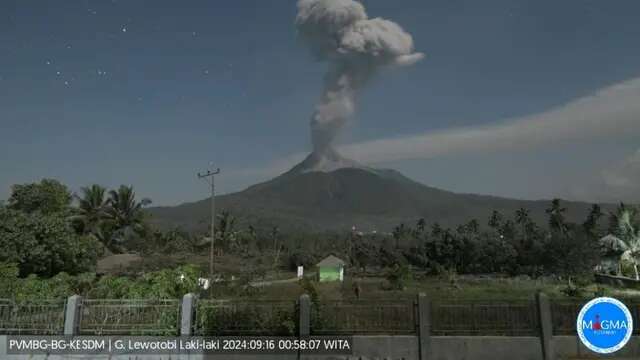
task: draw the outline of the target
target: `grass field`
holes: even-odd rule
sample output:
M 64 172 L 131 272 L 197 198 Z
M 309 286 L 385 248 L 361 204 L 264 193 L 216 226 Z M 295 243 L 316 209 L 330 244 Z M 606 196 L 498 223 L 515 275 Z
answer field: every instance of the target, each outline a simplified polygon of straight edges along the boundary
M 422 291 L 435 301 L 445 300 L 450 301 L 478 300 L 483 301 L 511 301 L 531 299 L 537 291 L 542 291 L 554 299 L 569 299 L 567 292 L 568 282 L 550 278 L 533 279 L 526 277 L 512 277 L 489 275 L 455 275 L 429 276 L 414 274 L 414 278 L 407 281 L 403 290 L 391 290 L 382 273 L 377 277 L 354 277 L 348 273 L 343 283 L 313 283 L 320 297 L 327 300 L 346 300 L 355 299 L 354 282 L 358 283 L 361 290 L 360 298 L 368 300 L 385 299 L 400 299 L 413 298 Z M 231 285 L 217 285 L 216 297 L 237 298 L 256 300 L 295 300 L 306 291 L 297 281 L 263 285 L 246 292 L 239 290 Z M 137 273 L 190 263 L 194 263 L 206 272 L 208 268 L 208 259 L 206 255 L 187 256 L 165 255 L 157 254 L 145 257 L 135 264 L 129 265 L 125 272 Z M 579 294 L 574 294 L 574 298 L 592 298 L 598 296 L 611 296 L 623 299 L 640 299 L 640 290 L 626 289 L 597 284 L 579 286 Z M 246 259 L 235 256 L 224 255 L 216 258 L 215 271 L 224 274 L 227 279 L 232 275 L 238 278 L 249 269 L 260 265 L 253 259 Z M 265 272 L 264 277 L 252 281 L 271 281 L 295 278 L 295 272 L 271 269 Z M 311 268 L 306 275 L 313 279 L 314 272 Z
M 466 276 L 460 277 L 455 282 L 439 277 L 433 276 L 408 281 L 404 290 L 389 290 L 384 278 L 351 278 L 347 277 L 343 283 L 314 283 L 321 299 L 334 300 L 349 300 L 356 299 L 354 288 L 354 280 L 358 283 L 361 290 L 359 298 L 369 300 L 386 299 L 390 300 L 412 298 L 424 291 L 433 301 L 463 301 L 467 300 L 494 301 L 511 301 L 532 299 L 537 291 L 542 291 L 552 298 L 559 299 L 571 299 L 565 292 L 568 283 L 545 279 L 505 278 Z M 255 300 L 260 299 L 282 300 L 295 299 L 305 291 L 299 284 L 295 283 L 276 284 L 262 287 L 251 298 Z M 580 292 L 573 298 L 591 298 L 603 295 L 626 299 L 640 299 L 640 290 L 620 289 L 602 285 L 591 284 L 580 288 Z

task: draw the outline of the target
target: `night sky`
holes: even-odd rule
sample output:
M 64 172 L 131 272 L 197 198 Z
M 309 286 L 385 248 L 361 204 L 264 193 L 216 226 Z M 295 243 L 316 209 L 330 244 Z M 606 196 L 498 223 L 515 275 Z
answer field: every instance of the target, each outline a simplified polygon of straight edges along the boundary
M 297 36 L 294 25 L 296 1 L 275 0 L 191 1 L 71 1 L 1 0 L 0 9 L 0 199 L 8 197 L 10 184 L 36 181 L 45 177 L 60 179 L 74 191 L 95 182 L 112 188 L 122 183 L 134 185 L 139 195 L 149 197 L 159 206 L 204 198 L 208 188 L 194 176 L 212 161 L 223 170 L 217 181 L 222 192 L 235 191 L 275 175 L 310 148 L 309 118 L 320 93 L 326 65 L 313 58 Z M 492 148 L 489 143 L 467 151 L 454 151 L 444 146 L 437 156 L 415 153 L 365 159 L 374 166 L 396 168 L 417 181 L 449 190 L 534 199 L 558 196 L 589 201 L 640 201 L 640 116 L 623 131 L 611 132 L 617 117 L 640 101 L 640 3 L 636 0 L 468 0 L 364 0 L 369 16 L 392 19 L 413 35 L 417 49 L 428 57 L 414 67 L 384 71 L 359 98 L 358 113 L 340 141 L 347 145 L 500 124 L 539 116 L 620 84 L 629 85 L 603 101 L 604 107 L 615 101 L 615 110 L 603 117 L 603 134 L 558 137 L 539 145 Z M 581 118 L 571 108 L 558 116 Z M 576 123 L 576 134 L 584 127 Z

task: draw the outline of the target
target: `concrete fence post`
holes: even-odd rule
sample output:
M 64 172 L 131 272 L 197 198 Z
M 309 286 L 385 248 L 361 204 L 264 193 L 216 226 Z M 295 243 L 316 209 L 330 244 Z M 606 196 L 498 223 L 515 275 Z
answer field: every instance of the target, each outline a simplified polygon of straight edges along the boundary
M 181 307 L 180 330 L 180 336 L 191 336 L 193 332 L 194 317 L 197 298 L 195 294 L 189 293 L 184 295 L 182 300 Z
M 309 295 L 304 294 L 300 296 L 298 306 L 299 304 L 299 336 L 302 337 L 310 336 L 311 316 L 311 303 Z
M 553 345 L 553 327 L 551 309 L 550 301 L 547 295 L 539 291 L 536 295 L 536 301 L 540 326 L 540 335 L 543 358 L 545 360 L 554 360 L 555 356 Z
M 74 336 L 79 334 L 81 313 L 82 303 L 82 297 L 78 295 L 73 295 L 67 299 L 66 306 L 64 324 L 64 336 Z
M 417 297 L 417 309 L 418 331 L 419 359 L 422 360 L 427 360 L 431 356 L 429 356 L 431 344 L 430 334 L 431 330 L 431 304 L 425 293 L 420 293 Z

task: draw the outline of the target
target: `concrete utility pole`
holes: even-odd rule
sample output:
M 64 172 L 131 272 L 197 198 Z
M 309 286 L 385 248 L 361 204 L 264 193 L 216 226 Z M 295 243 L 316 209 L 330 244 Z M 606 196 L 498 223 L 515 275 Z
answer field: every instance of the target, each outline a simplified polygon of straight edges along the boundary
M 209 288 L 212 289 L 213 288 L 214 264 L 214 251 L 215 229 L 215 175 L 220 174 L 220 169 L 216 168 L 215 170 L 207 170 L 207 172 L 203 174 L 199 173 L 197 174 L 199 179 L 204 179 L 210 184 L 211 194 L 211 208 L 210 245 L 209 273 L 210 283 Z

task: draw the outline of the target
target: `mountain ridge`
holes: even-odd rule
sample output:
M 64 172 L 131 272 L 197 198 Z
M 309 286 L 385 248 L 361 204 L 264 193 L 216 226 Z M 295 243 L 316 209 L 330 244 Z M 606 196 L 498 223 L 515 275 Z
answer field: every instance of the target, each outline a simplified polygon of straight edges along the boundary
M 250 186 L 244 190 L 234 193 L 216 196 L 216 212 L 229 211 L 238 219 L 238 226 L 251 225 L 257 228 L 267 228 L 277 226 L 284 231 L 303 231 L 308 232 L 348 230 L 354 226 L 363 231 L 389 231 L 399 223 L 412 224 L 422 217 L 429 223 L 439 222 L 443 226 L 456 226 L 476 218 L 482 225 L 486 224 L 493 210 L 497 210 L 507 217 L 512 217 L 516 210 L 522 207 L 530 210 L 532 219 L 540 225 L 547 225 L 547 216 L 545 210 L 552 200 L 524 200 L 488 195 L 457 193 L 428 186 L 415 181 L 392 169 L 377 169 L 365 167 L 343 167 L 330 171 L 305 171 L 303 167 L 295 167 L 289 171 L 270 180 Z M 208 199 L 167 207 L 150 208 L 154 223 L 161 227 L 180 227 L 190 231 L 205 231 L 210 220 L 210 203 Z M 569 210 L 566 215 L 568 221 L 583 222 L 592 204 L 582 202 L 562 201 Z M 605 211 L 614 207 L 603 205 Z

